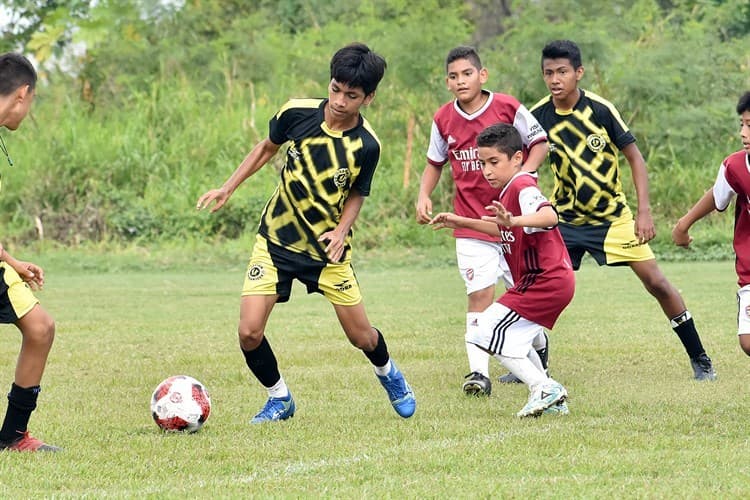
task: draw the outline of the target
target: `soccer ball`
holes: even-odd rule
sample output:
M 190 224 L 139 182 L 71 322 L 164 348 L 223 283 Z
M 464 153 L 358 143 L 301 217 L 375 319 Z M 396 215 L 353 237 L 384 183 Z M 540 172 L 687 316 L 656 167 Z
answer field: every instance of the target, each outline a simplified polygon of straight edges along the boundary
M 176 432 L 183 431 L 192 433 L 198 431 L 209 417 L 211 406 L 210 396 L 203 384 L 194 378 L 183 375 L 169 377 L 160 383 L 154 391 L 151 400 L 151 410 L 154 421 L 164 431 Z

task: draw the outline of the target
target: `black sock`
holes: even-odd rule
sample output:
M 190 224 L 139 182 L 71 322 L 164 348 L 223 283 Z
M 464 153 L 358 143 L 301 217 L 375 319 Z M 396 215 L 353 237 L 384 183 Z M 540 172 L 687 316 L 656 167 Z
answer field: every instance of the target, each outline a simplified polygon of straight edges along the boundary
M 13 383 L 8 397 L 8 406 L 4 422 L 0 431 L 0 441 L 7 443 L 11 442 L 20 437 L 20 433 L 27 431 L 27 427 L 32 411 L 36 408 L 38 395 L 41 389 L 37 386 L 26 388 L 22 388 Z
M 267 388 L 274 386 L 281 378 L 276 358 L 265 336 L 259 346 L 255 349 L 250 351 L 242 350 L 247 365 L 251 371 L 262 385 Z
M 686 351 L 691 358 L 695 358 L 705 353 L 704 349 L 693 321 L 691 314 L 687 310 L 669 321 L 671 326 L 680 339 Z
M 378 334 L 378 341 L 376 346 L 374 350 L 369 352 L 363 351 L 365 355 L 370 361 L 374 366 L 379 367 L 385 366 L 389 360 L 389 355 L 385 341 L 383 336 L 381 332 L 376 328 L 374 329 Z

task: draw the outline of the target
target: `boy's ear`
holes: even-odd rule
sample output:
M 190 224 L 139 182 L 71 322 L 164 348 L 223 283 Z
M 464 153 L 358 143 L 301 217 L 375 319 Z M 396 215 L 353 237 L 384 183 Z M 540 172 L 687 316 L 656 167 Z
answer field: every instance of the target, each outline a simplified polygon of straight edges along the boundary
M 582 78 L 584 74 L 584 66 L 582 65 L 575 69 L 576 77 L 576 81 L 580 81 Z
M 365 96 L 364 100 L 362 105 L 365 106 L 369 105 L 375 97 L 376 92 L 374 91 L 369 94 Z
M 484 67 L 479 71 L 479 75 L 480 83 L 483 85 L 487 82 L 488 78 L 488 70 Z
M 523 152 L 521 151 L 516 151 L 511 158 L 511 161 L 515 164 L 513 165 L 519 166 L 522 164 L 523 160 Z

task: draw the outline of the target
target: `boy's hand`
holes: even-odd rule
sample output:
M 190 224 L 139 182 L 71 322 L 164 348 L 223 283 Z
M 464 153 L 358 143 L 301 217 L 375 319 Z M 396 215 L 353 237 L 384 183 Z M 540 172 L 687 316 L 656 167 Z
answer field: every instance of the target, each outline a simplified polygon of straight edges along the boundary
M 692 243 L 693 237 L 689 235 L 688 231 L 682 228 L 679 220 L 675 225 L 672 231 L 672 240 L 675 245 L 686 248 L 689 248 L 690 243 Z
M 416 207 L 416 219 L 419 224 L 431 224 L 433 219 L 432 216 L 432 209 L 433 209 L 431 201 L 429 197 L 420 197 L 417 202 Z
M 215 202 L 215 205 L 210 210 L 211 213 L 215 212 L 223 206 L 229 198 L 229 193 L 222 189 L 213 189 L 202 195 L 198 200 L 196 207 L 197 210 L 201 210 L 209 206 L 211 202 Z
M 501 202 L 494 200 L 491 205 L 486 206 L 485 209 L 492 213 L 492 216 L 482 216 L 482 220 L 492 222 L 507 227 L 513 227 L 513 220 L 514 216 L 503 206 Z
M 656 231 L 650 211 L 641 211 L 639 210 L 635 219 L 635 236 L 641 245 L 650 241 L 655 237 Z
M 433 229 L 437 230 L 445 228 L 451 229 L 455 229 L 459 227 L 456 223 L 457 221 L 457 217 L 455 214 L 448 212 L 442 212 L 428 220 L 428 224 L 433 226 Z
M 41 290 L 44 284 L 44 272 L 42 268 L 33 263 L 20 261 L 14 261 L 11 265 L 21 278 L 25 282 L 34 290 Z
M 338 231 L 332 230 L 321 235 L 318 239 L 318 241 L 326 244 L 325 251 L 328 257 L 331 262 L 339 262 L 343 255 L 345 247 L 345 237 L 341 236 Z

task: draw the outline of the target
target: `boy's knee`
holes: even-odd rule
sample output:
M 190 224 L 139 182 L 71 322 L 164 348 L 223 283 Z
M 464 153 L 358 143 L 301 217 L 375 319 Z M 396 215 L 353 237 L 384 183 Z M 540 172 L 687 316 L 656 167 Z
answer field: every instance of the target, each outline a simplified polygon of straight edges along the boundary
M 250 350 L 257 348 L 263 338 L 264 332 L 263 328 L 257 328 L 250 325 L 240 325 L 238 329 L 238 335 L 240 343 L 243 349 Z
M 54 340 L 56 327 L 54 321 L 51 317 L 45 315 L 33 324 L 27 326 L 22 332 L 23 336 L 28 340 L 34 342 L 35 344 L 51 346 Z
M 738 336 L 740 346 L 745 354 L 749 356 L 750 356 L 750 334 L 742 334 Z

